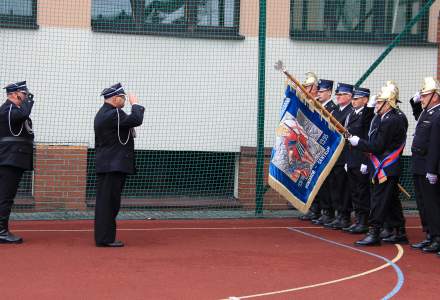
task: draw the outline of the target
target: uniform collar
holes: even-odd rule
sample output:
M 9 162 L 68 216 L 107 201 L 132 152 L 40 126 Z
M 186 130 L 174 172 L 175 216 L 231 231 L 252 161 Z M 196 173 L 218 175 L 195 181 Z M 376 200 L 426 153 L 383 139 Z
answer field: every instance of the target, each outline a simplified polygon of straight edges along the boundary
M 111 109 L 116 108 L 114 106 L 106 102 L 105 101 L 103 106 L 107 108 L 113 108 Z
M 427 110 L 428 112 L 439 106 L 440 106 L 440 103 Z
M 325 101 L 322 105 L 325 106 L 333 100 L 330 98 L 329 99 Z
M 381 116 L 381 120 L 383 120 L 386 115 L 390 113 L 393 109 L 392 109 L 388 111 L 382 115 Z
M 6 102 L 7 104 L 11 104 L 15 107 L 21 107 L 19 106 L 18 106 L 12 101 L 8 98 L 7 97 Z
M 348 104 L 342 107 L 341 105 L 339 108 L 339 110 L 342 111 L 351 104 L 349 102 Z
M 356 109 L 354 109 L 355 114 L 359 114 L 363 109 L 365 107 L 361 106 L 360 108 Z

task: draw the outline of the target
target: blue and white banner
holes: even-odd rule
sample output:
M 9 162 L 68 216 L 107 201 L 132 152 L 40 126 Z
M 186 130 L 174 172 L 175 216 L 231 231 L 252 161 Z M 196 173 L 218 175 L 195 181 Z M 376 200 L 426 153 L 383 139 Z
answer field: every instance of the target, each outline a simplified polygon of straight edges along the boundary
M 304 213 L 307 212 L 323 182 L 330 172 L 343 149 L 345 142 L 343 135 L 330 123 L 328 119 L 315 110 L 313 104 L 300 92 L 288 85 L 285 94 L 285 98 L 281 110 L 281 121 L 276 130 L 276 141 L 272 151 L 272 155 L 269 170 L 269 185 L 282 195 L 300 211 Z

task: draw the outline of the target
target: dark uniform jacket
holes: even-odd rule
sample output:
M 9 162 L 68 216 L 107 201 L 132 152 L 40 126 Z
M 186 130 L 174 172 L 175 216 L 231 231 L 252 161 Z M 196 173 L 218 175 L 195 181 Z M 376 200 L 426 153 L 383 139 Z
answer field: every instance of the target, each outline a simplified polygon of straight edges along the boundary
M 96 160 L 96 173 L 120 172 L 130 174 L 135 173 L 134 160 L 134 140 L 131 132 L 131 128 L 141 125 L 143 121 L 144 107 L 140 105 L 133 105 L 130 116 L 120 109 L 118 109 L 120 119 L 119 122 L 119 135 L 122 142 L 125 143 L 129 134 L 131 134 L 126 145 L 121 144 L 118 137 L 118 122 L 117 109 L 108 103 L 104 103 L 96 115 L 94 122 L 95 138 Z
M 353 109 L 352 104 L 348 104 L 341 112 L 338 105 L 335 110 L 333 110 L 332 114 L 344 127 L 345 121 L 348 115 Z M 336 163 L 335 162 L 335 166 L 342 166 L 342 167 L 346 164 L 348 155 L 348 146 L 346 143 L 343 150 Z
M 328 112 L 332 113 L 337 107 L 337 105 L 332 101 L 334 100 L 330 100 L 329 102 L 324 105 L 324 107 Z
M 11 166 L 27 170 L 33 170 L 33 147 L 34 135 L 32 131 L 32 122 L 30 118 L 31 111 L 34 103 L 33 99 L 27 98 L 23 102 L 19 108 L 14 103 L 7 99 L 0 107 L 0 166 Z
M 371 121 L 374 115 L 374 108 L 365 106 L 360 112 L 356 113 L 354 109 L 347 118 L 346 129 L 353 135 L 357 136 L 362 139 L 368 139 L 368 133 Z M 368 165 L 369 159 L 367 154 L 361 151 L 357 147 L 353 147 L 350 145 L 348 145 L 348 149 L 347 164 L 348 168 L 355 168 L 359 170 L 361 164 Z
M 393 109 L 387 113 L 382 118 L 378 115 L 373 118 L 369 133 L 369 139 L 360 139 L 357 147 L 362 151 L 374 154 L 382 162 L 384 158 L 404 144 L 406 140 L 406 134 L 408 123 L 405 115 L 399 110 Z M 387 176 L 399 176 L 401 172 L 401 164 L 400 159 L 401 155 L 400 154 L 397 161 L 389 166 L 384 168 Z M 369 168 L 371 178 L 374 173 L 374 168 L 371 162 Z
M 413 109 L 413 113 L 417 121 L 413 142 L 411 147 L 412 155 L 412 173 L 419 175 L 424 175 L 427 173 L 439 174 L 439 170 L 438 170 L 440 154 L 440 105 L 435 107 L 430 110 L 421 110 L 421 103 L 415 103 L 411 100 L 410 102 Z

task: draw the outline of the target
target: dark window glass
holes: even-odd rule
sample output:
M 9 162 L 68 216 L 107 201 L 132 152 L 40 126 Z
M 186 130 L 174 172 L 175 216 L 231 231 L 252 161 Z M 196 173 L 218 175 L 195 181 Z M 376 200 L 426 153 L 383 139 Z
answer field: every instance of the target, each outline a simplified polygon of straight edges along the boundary
M 238 35 L 239 0 L 122 0 L 118 1 L 104 0 L 92 0 L 92 28 L 97 31 L 105 31 L 126 33 L 167 34 L 189 35 L 190 36 L 203 34 L 217 36 L 231 36 Z
M 291 35 L 293 38 L 322 41 L 341 41 L 354 42 L 385 43 L 390 41 L 398 35 L 409 21 L 418 14 L 426 0 L 291 0 Z M 427 38 L 428 20 L 428 16 L 426 13 L 413 27 L 409 34 L 404 38 L 403 42 L 426 42 Z
M 9 28 L 37 28 L 36 20 L 37 0 L 0 0 L 0 27 Z

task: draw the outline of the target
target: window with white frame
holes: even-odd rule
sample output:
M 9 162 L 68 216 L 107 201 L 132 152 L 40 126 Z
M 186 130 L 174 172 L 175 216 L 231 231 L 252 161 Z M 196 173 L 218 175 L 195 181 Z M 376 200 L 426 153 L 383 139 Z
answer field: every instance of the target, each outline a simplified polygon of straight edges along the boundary
M 123 33 L 138 33 L 153 34 L 192 35 L 203 34 L 207 36 L 234 36 L 238 35 L 239 17 L 239 0 L 122 0 L 118 1 L 104 0 L 92 0 L 92 28 L 96 31 L 103 31 Z

